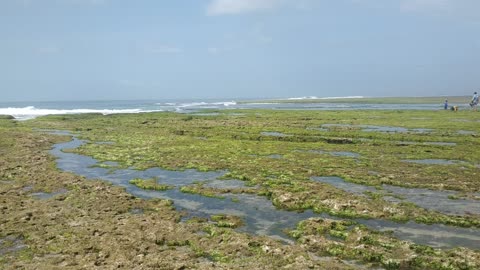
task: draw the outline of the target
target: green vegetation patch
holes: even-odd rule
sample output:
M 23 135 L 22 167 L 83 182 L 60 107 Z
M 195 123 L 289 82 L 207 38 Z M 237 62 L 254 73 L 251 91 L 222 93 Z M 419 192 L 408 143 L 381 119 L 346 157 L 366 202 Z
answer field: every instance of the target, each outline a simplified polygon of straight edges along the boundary
M 157 179 L 153 178 L 149 179 L 144 179 L 137 178 L 130 180 L 129 183 L 143 189 L 150 190 L 164 191 L 166 190 L 173 189 L 174 187 L 170 185 L 163 184 L 159 184 Z
M 213 215 L 211 216 L 211 220 L 215 222 L 217 227 L 237 228 L 243 225 L 244 224 L 242 219 L 241 218 L 236 216 L 219 214 L 220 215 Z
M 222 196 L 214 189 L 204 187 L 204 183 L 199 182 L 201 183 L 196 183 L 191 185 L 180 187 L 180 191 L 185 193 L 196 194 L 207 197 L 222 199 L 226 198 Z
M 233 110 L 230 112 L 241 115 L 233 117 L 223 113 L 206 116 L 177 114 L 171 112 L 102 116 L 98 115 L 60 116 L 43 117 L 20 123 L 26 126 L 33 127 L 69 129 L 81 132 L 81 138 L 93 141 L 116 141 L 114 145 L 102 144 L 87 144 L 74 151 L 104 161 L 115 161 L 123 167 L 142 169 L 157 167 L 173 170 L 196 169 L 202 171 L 228 170 L 227 177 L 245 181 L 251 186 L 258 186 L 257 194 L 267 196 L 277 208 L 292 210 L 312 209 L 316 212 L 325 212 L 337 216 L 355 218 L 377 218 L 401 221 L 415 220 L 421 222 L 480 227 L 480 219 L 477 215 L 451 216 L 422 209 L 410 204 L 397 204 L 386 201 L 378 194 L 370 193 L 367 197 L 344 192 L 328 185 L 311 181 L 313 176 L 337 176 L 354 183 L 375 186 L 386 184 L 408 187 L 420 187 L 435 190 L 459 190 L 471 198 L 480 188 L 476 180 L 480 177 L 478 165 L 480 142 L 476 134 L 480 134 L 478 114 L 470 111 L 414 111 L 402 110 L 380 111 L 288 111 L 266 110 Z M 200 184 L 183 187 L 181 191 L 213 197 L 220 197 L 225 190 L 216 190 Z M 409 163 L 403 160 L 415 160 L 428 159 L 459 160 L 464 162 L 446 165 Z M 355 126 L 401 127 L 402 132 L 363 131 Z M 351 152 L 360 155 L 355 159 L 341 156 L 321 155 L 310 151 L 317 149 L 327 152 Z M 274 132 L 291 136 L 263 136 L 262 132 Z M 321 129 L 326 124 L 344 128 Z M 271 159 L 270 155 L 281 155 L 282 159 Z M 473 132 L 466 135 L 460 130 Z
M 0 120 L 11 120 L 15 119 L 13 116 L 9 115 L 0 115 Z
M 366 263 L 373 263 L 388 269 L 476 269 L 480 268 L 480 252 L 462 248 L 457 248 L 449 250 L 441 250 L 422 245 L 418 245 L 407 241 L 400 241 L 394 238 L 387 232 L 379 232 L 371 230 L 362 225 L 359 225 L 349 221 L 340 221 L 328 219 L 316 218 L 310 218 L 310 219 L 300 222 L 295 230 L 290 231 L 289 234 L 303 244 L 307 246 L 307 249 L 321 256 L 328 255 L 350 260 L 360 260 Z

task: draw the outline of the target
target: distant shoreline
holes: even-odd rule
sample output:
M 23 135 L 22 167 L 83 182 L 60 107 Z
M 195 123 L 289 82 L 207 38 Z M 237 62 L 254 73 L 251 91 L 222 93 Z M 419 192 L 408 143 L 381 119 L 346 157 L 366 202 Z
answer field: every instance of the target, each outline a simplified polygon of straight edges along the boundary
M 257 99 L 238 99 L 226 101 L 222 100 L 160 101 L 154 100 L 146 101 L 142 100 L 138 101 L 106 101 L 88 102 L 76 101 L 54 102 L 27 102 L 11 104 L 0 103 L 0 115 L 18 120 L 26 120 L 45 115 L 60 115 L 90 113 L 106 114 L 160 112 L 195 113 L 206 110 L 263 109 L 286 110 L 443 110 L 445 98 L 449 100 L 448 107 L 457 106 L 462 110 L 469 107 L 470 97 L 466 96 L 410 97 L 364 97 L 360 96 L 340 97 L 312 97 Z
M 443 104 L 445 100 L 448 100 L 449 104 L 467 104 L 470 100 L 470 96 L 440 96 L 436 97 L 356 97 L 320 98 L 278 99 L 264 99 L 260 100 L 238 101 L 237 104 L 245 104 L 264 103 L 268 104 L 279 103 L 346 103 L 350 103 L 377 104 Z

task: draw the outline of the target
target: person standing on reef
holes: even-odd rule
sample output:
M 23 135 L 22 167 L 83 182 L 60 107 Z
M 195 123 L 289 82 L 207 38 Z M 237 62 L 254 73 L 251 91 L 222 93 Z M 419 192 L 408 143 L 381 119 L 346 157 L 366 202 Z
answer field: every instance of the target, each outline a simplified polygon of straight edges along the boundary
M 447 110 L 448 108 L 448 99 L 446 99 L 444 105 L 444 109 Z
M 471 101 L 470 105 L 471 105 L 473 111 L 477 111 L 477 109 L 479 101 L 479 97 L 477 93 L 478 92 L 474 92 L 474 94 Z

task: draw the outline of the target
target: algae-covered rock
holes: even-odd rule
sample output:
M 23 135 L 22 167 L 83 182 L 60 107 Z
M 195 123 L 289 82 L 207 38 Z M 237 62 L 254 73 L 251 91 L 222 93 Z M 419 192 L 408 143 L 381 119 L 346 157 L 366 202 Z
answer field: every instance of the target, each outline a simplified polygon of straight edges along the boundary
M 478 269 L 480 266 L 480 252 L 462 248 L 456 248 L 449 250 L 436 249 L 428 246 L 415 244 L 408 241 L 401 241 L 393 237 L 387 232 L 380 232 L 371 230 L 352 221 L 347 221 L 318 218 L 310 218 L 310 219 L 300 222 L 295 230 L 290 231 L 290 235 L 295 238 L 310 250 L 315 252 L 320 255 L 327 254 L 345 259 L 361 260 L 365 263 L 373 263 L 389 269 Z M 448 264 L 448 268 L 443 267 Z
M 46 154 L 55 137 L 21 131 L 15 127 L 10 130 L 0 129 L 1 150 L 9 155 L 3 155 L 0 164 L 0 172 L 10 172 L 15 180 L 11 184 L 0 184 L 0 269 L 55 269 L 59 268 L 78 269 L 246 269 L 280 269 L 288 265 L 292 269 L 351 269 L 346 264 L 330 258 L 318 261 L 309 258 L 307 251 L 296 245 L 289 246 L 265 237 L 254 236 L 237 232 L 229 228 L 240 224 L 240 218 L 227 216 L 214 217 L 216 224 L 204 222 L 180 222 L 181 216 L 172 206 L 172 201 L 159 199 L 143 200 L 126 193 L 124 188 L 59 171 L 55 168 L 54 159 Z M 37 200 L 30 197 L 31 192 L 39 190 L 58 190 L 67 188 L 69 192 L 48 200 Z M 249 246 L 249 242 L 257 242 L 257 246 Z
M 0 120 L 12 120 L 16 118 L 11 115 L 0 115 Z
M 212 215 L 211 217 L 212 221 L 216 222 L 216 226 L 220 227 L 235 228 L 239 227 L 243 225 L 243 221 L 240 217 L 229 215 Z
M 169 185 L 163 184 L 159 184 L 156 179 L 142 179 L 137 178 L 130 180 L 129 183 L 134 185 L 140 188 L 148 190 L 152 190 L 163 191 L 168 190 L 173 188 L 174 187 Z

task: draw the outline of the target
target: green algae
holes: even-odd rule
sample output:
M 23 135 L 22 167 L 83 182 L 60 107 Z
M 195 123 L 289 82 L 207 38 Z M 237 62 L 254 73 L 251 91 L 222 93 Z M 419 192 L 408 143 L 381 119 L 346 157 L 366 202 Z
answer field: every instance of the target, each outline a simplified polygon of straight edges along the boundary
M 223 215 L 212 215 L 211 218 L 212 221 L 216 222 L 216 226 L 220 227 L 233 228 L 237 228 L 243 225 L 243 222 L 241 218 L 234 216 L 229 215 L 225 215 L 221 214 Z
M 480 127 L 471 123 L 477 121 L 477 114 L 464 111 L 455 113 L 442 111 L 330 111 L 326 112 L 300 111 L 237 110 L 232 113 L 242 113 L 243 117 L 229 117 L 225 115 L 188 116 L 171 113 L 155 113 L 132 115 L 112 115 L 50 116 L 20 123 L 21 128 L 36 127 L 77 130 L 82 138 L 92 141 L 114 141 L 115 144 L 87 144 L 75 151 L 103 161 L 115 161 L 123 168 L 133 167 L 139 169 L 158 167 L 174 170 L 197 169 L 204 171 L 229 170 L 224 177 L 245 181 L 247 186 L 258 186 L 257 194 L 267 196 L 277 208 L 299 211 L 310 209 L 346 218 L 377 218 L 403 222 L 411 220 L 428 224 L 438 223 L 466 227 L 480 227 L 479 216 L 456 217 L 425 210 L 408 203 L 394 203 L 386 201 L 377 193 L 368 193 L 364 196 L 347 193 L 328 185 L 311 181 L 312 176 L 337 176 L 354 183 L 379 187 L 383 184 L 439 190 L 448 189 L 462 191 L 467 198 L 480 191 L 477 181 L 480 172 L 476 163 L 480 158 L 480 142 L 475 134 L 480 134 Z M 417 269 L 474 269 L 480 260 L 477 253 L 468 249 L 440 251 L 399 241 L 387 234 L 368 230 L 356 224 L 339 224 L 343 226 L 305 233 L 301 230 L 291 234 L 308 249 L 319 254 L 377 263 L 388 269 L 408 268 Z M 409 129 L 431 129 L 428 133 L 409 132 L 401 133 L 367 132 L 357 128 L 335 128 L 328 131 L 314 130 L 325 124 L 391 126 Z M 219 198 L 224 190 L 212 189 L 198 183 L 182 188 L 184 192 Z M 446 166 L 432 164 L 411 164 L 401 161 L 406 159 L 433 159 L 460 160 L 465 163 Z M 322 155 L 308 152 L 315 149 L 331 152 L 353 152 L 361 155 L 356 159 L 340 156 Z M 217 223 L 204 231 L 211 240 L 223 236 L 226 232 Z M 13 167 L 1 172 L 12 179 L 22 171 Z M 291 135 L 285 137 L 261 136 L 266 130 Z M 263 254 L 260 244 L 246 249 Z M 474 134 L 459 134 L 457 130 L 473 130 Z M 267 158 L 273 154 L 282 155 L 282 159 Z M 207 257 L 214 252 L 201 249 Z M 442 141 L 457 145 L 441 145 Z M 327 242 L 325 247 L 317 242 Z M 461 263 L 461 253 L 465 257 Z M 76 206 L 83 207 L 79 201 Z
M 204 188 L 204 183 L 197 183 L 195 184 L 186 186 L 182 186 L 180 189 L 181 192 L 186 193 L 195 194 L 207 197 L 215 198 L 220 199 L 224 199 L 225 197 L 218 195 L 218 193 L 207 188 Z
M 222 114 L 205 116 L 187 116 L 170 113 L 155 113 L 132 115 L 86 116 L 65 116 L 67 121 L 61 121 L 63 128 L 81 130 L 84 138 L 93 141 L 116 141 L 113 145 L 99 145 L 87 144 L 76 151 L 103 161 L 116 161 L 123 167 L 145 169 L 157 166 L 173 170 L 197 169 L 203 171 L 228 169 L 226 177 L 246 181 L 248 185 L 259 185 L 263 189 L 257 193 L 269 197 L 277 207 L 292 210 L 310 209 L 345 217 L 384 218 L 394 220 L 417 220 L 428 223 L 439 222 L 464 226 L 478 226 L 478 217 L 467 217 L 463 220 L 439 214 L 432 214 L 410 205 L 396 205 L 385 201 L 373 194 L 367 199 L 337 191 L 324 185 L 311 183 L 308 179 L 312 176 L 334 175 L 356 183 L 377 186 L 388 184 L 401 186 L 459 190 L 466 192 L 478 192 L 479 187 L 473 179 L 479 178 L 479 170 L 474 164 L 480 157 L 478 151 L 472 151 L 480 143 L 475 136 L 458 134 L 455 130 L 478 129 L 467 122 L 453 120 L 459 118 L 474 119 L 475 115 L 470 112 L 418 111 L 339 111 L 335 112 L 295 111 L 260 111 L 233 111 L 244 116 L 232 118 Z M 326 132 L 320 132 L 308 127 L 320 127 L 325 124 L 338 124 L 344 127 L 363 125 L 402 127 L 408 129 L 430 129 L 428 133 L 407 132 L 401 133 L 365 132 L 357 128 L 336 128 Z M 404 159 L 430 159 L 462 160 L 466 163 L 448 166 L 417 164 L 405 164 Z M 338 156 L 316 155 L 307 151 L 318 148 L 330 152 L 353 152 L 361 155 L 357 160 Z M 209 190 L 199 184 L 183 188 L 184 192 L 220 197 L 219 191 Z M 27 124 L 59 127 L 58 116 L 50 116 L 37 119 Z M 455 146 L 423 144 L 419 145 L 397 145 L 398 141 L 422 143 L 427 142 L 455 142 Z M 292 136 L 261 136 L 265 129 Z M 282 159 L 267 158 L 273 154 L 282 155 Z M 199 136 L 209 140 L 198 140 Z
M 143 189 L 150 190 L 164 191 L 167 190 L 174 188 L 174 187 L 169 185 L 163 184 L 159 184 L 155 178 L 149 179 L 142 179 L 136 178 L 131 180 L 130 179 L 129 183 Z
M 9 120 L 16 119 L 12 116 L 10 115 L 0 115 L 0 120 Z
M 360 260 L 367 263 L 375 263 L 387 269 L 477 269 L 480 265 L 478 260 L 480 253 L 461 248 L 446 250 L 435 249 L 427 246 L 414 244 L 407 241 L 400 241 L 390 236 L 389 232 L 378 232 L 370 230 L 363 226 L 352 222 L 318 218 L 311 218 L 299 223 L 296 229 L 289 232 L 292 237 L 296 238 L 299 242 L 308 246 L 309 250 L 320 255 L 327 254 L 345 259 L 350 259 Z
M 339 269 L 350 269 L 352 268 L 334 259 L 326 258 L 320 262 L 308 258 L 307 252 L 297 245 L 287 246 L 267 238 L 249 235 L 203 222 L 180 223 L 181 215 L 173 210 L 172 201 L 159 199 L 143 200 L 126 193 L 124 188 L 98 181 L 87 181 L 82 177 L 60 171 L 55 168 L 55 159 L 47 154 L 53 144 L 69 140 L 67 136 L 55 136 L 41 133 L 0 121 L 0 173 L 2 182 L 8 177 L 8 184 L 0 183 L 0 218 L 1 238 L 10 235 L 22 236 L 22 241 L 27 247 L 0 257 L 0 269 L 86 269 L 110 268 L 131 269 L 140 267 L 146 269 L 277 269 L 284 267 L 294 269 L 316 268 Z M 24 188 L 30 186 L 37 190 L 59 190 L 63 188 L 70 191 L 49 200 L 35 200 L 29 195 L 31 191 Z M 250 242 L 257 242 L 269 252 L 256 253 L 249 249 Z M 65 116 L 56 120 L 61 122 L 78 121 L 85 118 Z M 216 231 L 211 235 L 200 234 L 205 226 L 212 226 Z M 199 260 L 201 254 L 214 259 Z M 143 209 L 141 216 L 131 209 Z M 13 245 L 9 241 L 8 248 Z

